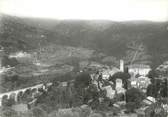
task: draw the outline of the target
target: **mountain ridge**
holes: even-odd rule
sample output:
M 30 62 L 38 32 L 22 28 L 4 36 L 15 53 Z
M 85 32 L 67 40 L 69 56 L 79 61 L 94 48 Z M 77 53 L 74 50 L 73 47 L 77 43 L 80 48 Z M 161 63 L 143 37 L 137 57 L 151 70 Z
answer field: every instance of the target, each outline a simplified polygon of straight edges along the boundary
M 34 48 L 39 48 L 39 41 L 42 45 L 46 45 L 50 43 L 55 43 L 60 45 L 64 45 L 76 47 L 82 47 L 92 49 L 99 52 L 104 53 L 110 56 L 114 56 L 118 58 L 122 58 L 129 55 L 127 55 L 128 48 L 127 44 L 134 42 L 136 42 L 139 44 L 143 43 L 146 48 L 145 53 L 152 56 L 152 61 L 159 64 L 168 58 L 166 46 L 168 43 L 167 39 L 168 37 L 168 29 L 167 31 L 168 22 L 156 22 L 142 21 L 118 22 L 104 21 L 104 23 L 99 23 L 102 21 L 77 21 L 73 20 L 67 21 L 68 20 L 59 21 L 55 21 L 55 25 L 51 24 L 53 23 L 48 24 L 38 20 L 34 21 L 31 19 L 13 17 L 9 16 L 6 16 L 0 21 L 7 24 L 2 28 L 3 30 L 6 25 L 7 29 L 3 32 L 1 30 L 1 45 L 4 40 L 9 39 L 9 44 L 13 43 L 12 47 L 13 46 L 18 46 L 15 48 L 19 48 L 19 40 L 25 47 L 31 46 L 29 48 L 25 48 L 22 50 L 30 50 Z M 51 20 L 45 20 L 48 22 Z M 14 31 L 10 31 L 12 28 Z M 7 37 L 3 36 L 7 34 Z M 160 55 L 154 55 L 157 53 Z M 49 27 L 44 27 L 47 26 Z

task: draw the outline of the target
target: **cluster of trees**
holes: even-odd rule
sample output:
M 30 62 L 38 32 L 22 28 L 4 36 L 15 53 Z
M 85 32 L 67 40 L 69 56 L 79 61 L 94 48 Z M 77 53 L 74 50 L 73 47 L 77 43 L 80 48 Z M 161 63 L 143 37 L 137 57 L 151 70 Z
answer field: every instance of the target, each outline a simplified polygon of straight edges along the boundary
M 157 71 L 153 70 L 151 70 L 148 75 L 148 76 L 151 80 L 151 84 L 148 86 L 147 91 L 147 96 L 151 96 L 156 98 L 161 97 L 168 97 L 168 91 L 167 93 L 168 89 L 168 79 L 164 78 L 159 78 L 159 73 L 158 75 Z
M 54 110 L 56 110 L 60 108 L 69 108 L 73 106 L 78 106 L 82 104 L 79 99 L 76 91 L 72 85 L 71 86 L 71 82 L 70 84 L 69 82 L 67 87 L 59 85 L 59 83 L 54 83 L 48 90 L 48 91 L 43 93 L 42 95 L 37 98 L 37 99 L 36 105 L 40 105 L 43 104 L 47 106 L 48 107 L 48 111 L 50 112 Z
M 4 74 L 2 74 L 0 79 L 0 83 L 1 89 L 0 87 L 0 92 L 5 92 L 15 90 L 22 88 L 24 88 L 30 86 L 30 84 L 32 84 L 36 81 L 31 78 L 27 78 L 21 77 L 16 73 L 12 70 L 10 70 Z
M 5 90 L 12 89 L 17 83 L 18 77 L 15 73 L 14 75 L 13 72 L 6 72 L 6 73 L 1 75 L 0 82 L 1 89 L 0 89 L 2 93 L 4 89 Z M 16 58 L 10 58 L 5 52 L 1 52 L 0 59 L 1 67 L 14 67 L 19 64 L 19 63 Z
M 103 92 L 99 93 L 97 89 L 91 82 L 91 78 L 88 72 L 83 72 L 78 74 L 77 74 L 74 81 L 70 82 L 68 82 L 68 86 L 66 87 L 60 86 L 58 82 L 55 82 L 52 87 L 49 88 L 48 92 L 47 92 L 40 96 L 37 100 L 37 105 L 39 104 L 43 104 L 47 106 L 47 107 L 51 107 L 51 110 L 56 110 L 59 108 L 75 107 L 79 106 L 83 104 L 88 104 L 93 108 L 95 109 L 100 107 L 99 102 L 99 97 L 104 95 L 105 98 L 105 92 Z M 105 105 L 108 106 L 108 105 L 109 104 Z
M 16 75 L 9 76 L 5 74 L 3 75 L 1 75 L 1 80 L 0 78 L 1 82 L 0 83 L 1 87 L 0 91 L 3 92 L 15 89 L 16 85 L 17 87 L 19 83 L 18 80 L 18 76 Z
M 134 110 L 140 107 L 141 107 L 142 101 L 144 98 L 145 100 L 145 95 L 140 89 L 134 88 L 132 88 L 126 91 L 126 104 L 127 112 L 134 112 Z
M 1 66 L 6 67 L 11 66 L 9 67 L 13 67 L 19 64 L 19 63 L 16 58 L 9 58 L 8 55 L 4 55 L 1 60 Z
M 157 98 L 162 97 L 168 97 L 168 91 L 167 93 L 168 89 L 168 80 L 166 79 L 162 80 L 158 79 L 153 79 L 152 82 L 153 83 L 149 85 L 147 89 L 147 95 L 150 96 Z
M 33 109 L 23 112 L 18 112 L 13 109 L 10 107 L 4 107 L 0 109 L 0 116 L 5 117 L 48 117 L 47 113 L 43 108 L 39 106 L 40 107 L 31 108 Z
M 11 108 L 1 108 L 0 111 L 0 116 L 5 117 L 104 117 L 108 114 L 104 112 L 94 111 L 89 107 L 85 105 L 83 105 L 79 107 L 68 109 L 70 108 L 66 109 L 61 109 L 57 110 L 47 113 L 47 107 L 45 105 L 42 105 L 38 106 L 27 111 L 23 112 L 17 112 Z

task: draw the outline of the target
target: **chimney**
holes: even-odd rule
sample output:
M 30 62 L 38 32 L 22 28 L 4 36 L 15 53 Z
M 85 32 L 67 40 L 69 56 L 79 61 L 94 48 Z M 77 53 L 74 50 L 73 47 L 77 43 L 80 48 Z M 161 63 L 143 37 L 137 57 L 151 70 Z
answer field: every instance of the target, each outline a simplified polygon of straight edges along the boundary
M 123 72 L 124 72 L 124 60 L 120 60 L 120 71 Z

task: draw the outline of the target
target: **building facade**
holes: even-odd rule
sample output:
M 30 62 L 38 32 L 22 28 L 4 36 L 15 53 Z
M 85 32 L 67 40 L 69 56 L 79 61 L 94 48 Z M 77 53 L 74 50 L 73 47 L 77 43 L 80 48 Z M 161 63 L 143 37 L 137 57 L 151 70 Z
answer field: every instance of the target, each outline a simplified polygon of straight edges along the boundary
M 151 69 L 149 65 L 138 64 L 134 64 L 129 66 L 128 67 L 128 71 L 131 75 L 136 76 L 136 75 L 145 76 L 148 74 Z

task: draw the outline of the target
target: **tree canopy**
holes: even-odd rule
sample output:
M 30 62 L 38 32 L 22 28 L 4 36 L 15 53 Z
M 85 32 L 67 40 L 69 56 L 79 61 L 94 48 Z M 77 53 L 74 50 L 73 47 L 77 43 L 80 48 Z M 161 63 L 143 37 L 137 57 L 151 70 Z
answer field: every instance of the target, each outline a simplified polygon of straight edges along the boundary
M 151 72 L 150 70 L 147 76 L 152 79 L 158 77 L 159 75 L 158 74 L 155 70 L 151 70 Z
M 139 108 L 141 103 L 144 98 L 145 100 L 145 96 L 143 92 L 139 89 L 135 88 L 130 88 L 132 89 L 128 89 L 126 92 L 126 100 L 127 106 L 126 104 L 127 109 L 132 111 L 137 108 Z
M 77 88 L 82 87 L 80 88 L 84 88 L 88 86 L 89 86 L 89 85 L 91 82 L 91 78 L 89 73 L 87 72 L 81 72 L 83 73 L 79 73 L 75 79 L 75 87 Z
M 8 66 L 13 67 L 17 65 L 19 63 L 16 58 L 9 58 L 6 54 L 4 57 L 3 55 L 1 62 L 2 66 L 7 67 Z

